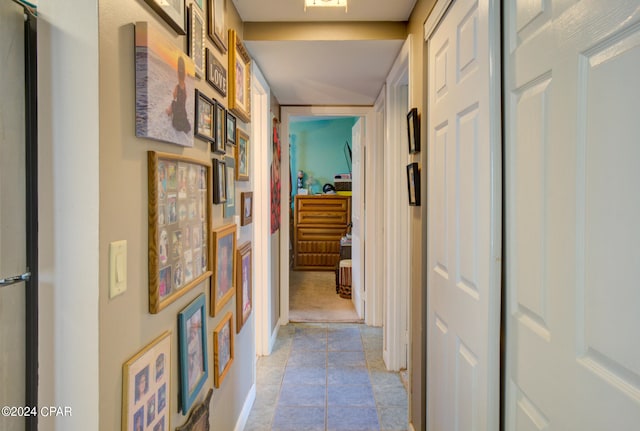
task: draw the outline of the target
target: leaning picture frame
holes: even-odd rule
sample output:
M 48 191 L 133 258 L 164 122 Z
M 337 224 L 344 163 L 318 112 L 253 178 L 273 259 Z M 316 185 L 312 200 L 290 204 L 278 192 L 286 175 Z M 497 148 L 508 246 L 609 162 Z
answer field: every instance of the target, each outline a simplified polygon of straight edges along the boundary
M 211 40 L 218 49 L 223 54 L 227 52 L 227 32 L 225 20 L 226 20 L 227 0 L 208 0 L 207 7 L 208 35 Z
M 219 314 L 235 293 L 235 267 L 236 245 L 236 234 L 237 228 L 235 223 L 231 223 L 213 229 L 213 250 L 215 258 L 213 280 L 211 284 L 210 301 L 210 313 L 213 318 Z
M 170 27 L 179 35 L 186 35 L 185 26 L 185 0 L 174 0 L 169 2 L 160 0 L 144 0 L 157 14 L 161 16 Z
M 210 403 L 214 389 L 209 389 L 209 390 L 203 402 L 196 405 L 190 413 L 187 421 L 183 425 L 176 427 L 175 431 L 210 431 L 210 425 L 209 421 L 210 411 Z M 161 431 L 165 430 L 163 427 Z
M 420 128 L 419 117 L 417 108 L 412 108 L 407 115 L 408 146 L 410 154 L 414 154 L 420 152 Z
M 226 202 L 226 177 L 225 162 L 221 160 L 217 159 L 213 159 L 213 204 L 221 204 Z
M 250 242 L 247 242 L 238 247 L 236 259 L 236 264 L 237 268 L 236 275 L 236 332 L 239 333 L 244 325 L 250 317 L 252 310 L 252 248 Z
M 215 110 L 215 102 L 208 97 L 203 93 L 196 89 L 195 104 L 195 124 L 194 133 L 196 137 L 212 144 L 215 142 L 214 124 Z
M 164 423 L 168 425 L 171 414 L 170 402 L 171 396 L 171 348 L 172 344 L 170 331 L 166 331 L 152 341 L 144 348 L 123 364 L 122 395 L 122 415 L 121 423 L 122 431 L 149 429 L 155 429 L 156 426 L 164 428 Z
M 205 294 L 200 295 L 178 314 L 180 389 L 180 410 L 185 416 L 208 378 L 207 341 L 207 331 L 206 326 L 207 320 Z
M 199 9 L 195 3 L 189 4 L 188 13 L 188 25 L 187 29 L 188 43 L 187 41 L 188 53 L 194 63 L 195 71 L 195 75 L 200 78 L 204 76 L 205 66 L 205 22 L 200 7 Z
M 148 151 L 148 239 L 149 313 L 156 314 L 203 281 L 212 275 L 211 264 L 212 259 L 210 241 L 212 197 L 211 189 L 212 175 L 212 166 L 199 160 L 173 154 Z
M 241 192 L 241 226 L 245 226 L 252 223 L 253 209 L 253 192 Z
M 420 174 L 419 167 L 418 163 L 413 163 L 407 165 L 407 178 L 408 190 L 409 206 L 420 206 Z
M 237 164 L 236 175 L 236 179 L 239 181 L 249 181 L 250 178 L 249 173 L 249 158 L 250 144 L 249 135 L 240 129 L 237 129 L 236 135 L 237 139 L 237 144 L 235 148 Z
M 229 370 L 234 359 L 234 345 L 233 316 L 232 312 L 227 312 L 213 332 L 214 370 L 214 384 L 216 388 L 220 387 Z
M 245 122 L 251 122 L 251 100 L 250 96 L 251 74 L 251 59 L 248 52 L 234 30 L 229 28 L 229 52 L 228 59 L 229 89 L 228 108 L 239 118 Z

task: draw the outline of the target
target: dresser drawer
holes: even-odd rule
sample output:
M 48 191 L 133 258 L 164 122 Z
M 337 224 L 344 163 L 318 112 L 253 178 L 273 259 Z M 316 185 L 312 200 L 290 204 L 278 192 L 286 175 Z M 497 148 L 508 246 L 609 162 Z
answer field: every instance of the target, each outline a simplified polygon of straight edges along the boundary
M 347 197 L 329 197 L 323 196 L 313 197 L 303 196 L 303 197 L 296 199 L 297 209 L 298 212 L 315 212 L 319 213 L 336 212 L 348 212 L 349 198 Z
M 312 224 L 335 225 L 342 225 L 346 226 L 349 222 L 347 219 L 348 216 L 346 212 L 330 212 L 302 211 L 298 213 L 298 219 L 297 221 L 298 225 L 304 224 L 308 225 Z
M 339 243 L 340 239 L 345 233 L 347 227 L 298 227 L 296 233 L 296 241 L 329 241 L 336 242 L 338 246 L 338 252 L 339 250 Z
M 335 270 L 336 265 L 339 260 L 339 254 L 308 253 L 310 254 L 302 253 L 297 255 L 296 266 L 297 269 L 320 269 Z

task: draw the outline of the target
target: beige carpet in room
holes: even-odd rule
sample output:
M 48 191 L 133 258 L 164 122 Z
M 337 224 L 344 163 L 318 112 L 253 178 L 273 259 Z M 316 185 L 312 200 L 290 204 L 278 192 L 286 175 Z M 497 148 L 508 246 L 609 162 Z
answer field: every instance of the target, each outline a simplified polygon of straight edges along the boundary
M 335 272 L 331 271 L 290 271 L 289 308 L 289 319 L 293 322 L 360 322 L 351 299 L 343 299 L 336 293 Z

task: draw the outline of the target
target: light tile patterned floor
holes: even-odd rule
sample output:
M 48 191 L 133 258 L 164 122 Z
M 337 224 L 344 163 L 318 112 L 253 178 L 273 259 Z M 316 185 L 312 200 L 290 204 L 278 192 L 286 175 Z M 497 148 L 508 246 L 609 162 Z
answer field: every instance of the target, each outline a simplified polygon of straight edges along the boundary
M 382 330 L 359 324 L 332 324 L 298 323 L 281 327 L 273 352 L 270 356 L 259 358 L 257 372 L 257 397 L 244 431 L 407 431 L 407 394 L 398 373 L 386 371 L 382 358 Z

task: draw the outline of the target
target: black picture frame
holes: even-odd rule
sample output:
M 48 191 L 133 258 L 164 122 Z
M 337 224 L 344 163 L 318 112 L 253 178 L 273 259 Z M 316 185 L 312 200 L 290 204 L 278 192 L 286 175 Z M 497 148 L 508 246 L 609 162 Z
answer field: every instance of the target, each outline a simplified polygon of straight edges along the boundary
M 206 47 L 206 67 L 205 76 L 208 83 L 219 93 L 223 96 L 227 96 L 227 71 L 223 64 L 219 61 L 210 49 Z
M 224 155 L 226 152 L 226 134 L 225 130 L 226 124 L 226 110 L 224 106 L 216 100 L 214 108 L 215 110 L 214 123 L 213 130 L 214 134 L 213 151 L 214 153 Z
M 215 102 L 197 89 L 195 91 L 195 119 L 194 136 L 206 142 L 215 143 L 214 123 L 215 111 Z
M 418 163 L 414 162 L 407 165 L 407 181 L 409 204 L 411 206 L 421 206 L 420 191 L 420 172 Z
M 226 202 L 226 166 L 224 161 L 217 159 L 213 159 L 213 204 L 222 204 Z
M 229 111 L 227 111 L 226 118 L 226 138 L 227 144 L 234 146 L 236 145 L 236 128 L 237 120 L 235 116 Z
M 408 146 L 410 154 L 414 154 L 420 152 L 420 127 L 419 116 L 417 108 L 412 108 L 407 115 Z
M 185 22 L 186 24 L 185 13 L 185 0 L 177 0 L 177 8 L 173 7 L 173 2 L 162 2 L 159 0 L 144 0 L 157 14 L 161 16 L 170 27 L 179 35 L 186 35 Z

